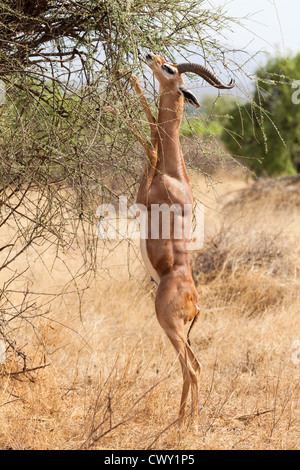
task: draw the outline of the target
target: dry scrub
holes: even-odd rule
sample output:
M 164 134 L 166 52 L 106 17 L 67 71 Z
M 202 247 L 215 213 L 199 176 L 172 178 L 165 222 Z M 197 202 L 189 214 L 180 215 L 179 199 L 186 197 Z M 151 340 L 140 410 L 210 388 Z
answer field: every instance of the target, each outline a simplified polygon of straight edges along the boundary
M 17 368 L 17 358 L 11 353 L 5 366 L 1 366 L 0 389 L 0 447 L 18 449 L 74 449 L 83 448 L 116 449 L 298 449 L 300 430 L 299 392 L 300 366 L 293 362 L 293 342 L 300 339 L 299 300 L 299 207 L 294 201 L 289 205 L 290 193 L 283 183 L 279 192 L 264 191 L 264 180 L 241 191 L 242 181 L 233 180 L 226 183 L 226 193 L 216 198 L 208 186 L 202 195 L 212 208 L 206 210 L 206 238 L 203 250 L 191 258 L 202 307 L 202 317 L 193 330 L 191 342 L 203 366 L 200 396 L 200 432 L 196 436 L 187 424 L 181 429 L 176 422 L 181 388 L 181 372 L 173 350 L 155 319 L 153 296 L 155 288 L 140 263 L 138 247 L 122 242 L 111 251 L 112 246 L 103 245 L 99 252 L 98 264 L 103 266 L 94 279 L 81 278 L 48 305 L 48 314 L 29 319 L 35 324 L 34 330 L 23 325 L 15 334 L 16 340 L 21 341 L 30 359 L 27 368 L 40 367 L 25 374 Z M 46 294 L 60 293 L 82 265 L 81 253 L 71 249 L 58 259 L 52 251 L 44 252 L 29 251 L 25 254 L 31 270 L 25 276 L 32 287 Z M 228 185 L 240 191 L 229 194 Z M 197 179 L 197 187 L 204 187 L 203 180 Z M 278 194 L 286 203 L 278 204 Z

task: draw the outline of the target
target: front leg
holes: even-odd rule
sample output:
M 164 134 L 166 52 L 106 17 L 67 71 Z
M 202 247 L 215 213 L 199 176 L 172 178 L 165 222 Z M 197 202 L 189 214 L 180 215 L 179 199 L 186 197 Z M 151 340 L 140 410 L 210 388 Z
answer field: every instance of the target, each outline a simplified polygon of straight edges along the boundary
M 126 124 L 128 128 L 144 148 L 149 156 L 150 157 L 151 156 L 153 152 L 153 148 L 151 142 L 147 139 L 143 137 L 138 129 L 134 123 L 126 116 L 124 112 L 111 106 L 105 106 L 102 108 L 105 113 L 114 115 L 115 116 L 121 116 Z
M 137 77 L 133 74 L 130 76 L 130 80 L 131 84 L 135 90 L 140 99 L 141 104 L 147 117 L 150 126 L 151 136 L 151 141 L 154 148 L 157 148 L 158 143 L 158 139 L 157 122 L 150 109 L 147 99 L 146 99 L 142 88 Z
M 151 135 L 151 140 L 152 148 L 147 150 L 148 161 L 147 161 L 142 180 L 137 196 L 137 200 L 142 200 L 148 192 L 154 178 L 158 155 L 157 156 L 158 144 L 158 132 L 157 123 L 155 118 L 152 113 L 148 102 L 145 97 L 144 92 L 140 84 L 138 79 L 135 75 L 131 74 L 130 79 L 131 84 L 135 90 L 140 99 L 141 104 L 147 117 L 149 123 Z
M 141 200 L 144 195 L 147 194 L 149 189 L 151 185 L 155 174 L 155 170 L 157 163 L 157 149 L 153 147 L 152 142 L 142 136 L 135 124 L 121 111 L 117 109 L 110 106 L 104 106 L 103 108 L 104 112 L 108 114 L 112 114 L 115 116 L 121 116 L 129 129 L 139 142 L 144 148 L 147 154 L 147 160 L 142 179 L 139 189 L 137 197 L 137 201 Z
M 111 107 L 111 106 L 104 107 L 104 109 L 107 113 L 111 113 L 115 115 L 121 115 L 130 131 L 132 132 L 144 148 L 148 157 L 142 180 L 138 194 L 138 199 L 149 190 L 153 180 L 157 163 L 158 136 L 157 123 L 155 118 L 152 113 L 149 105 L 138 79 L 134 74 L 130 74 L 130 82 L 139 97 L 140 101 L 148 120 L 150 127 L 151 137 L 150 141 L 142 136 L 136 125 L 127 117 L 124 112 Z M 119 71 L 118 76 L 125 76 L 128 74 Z

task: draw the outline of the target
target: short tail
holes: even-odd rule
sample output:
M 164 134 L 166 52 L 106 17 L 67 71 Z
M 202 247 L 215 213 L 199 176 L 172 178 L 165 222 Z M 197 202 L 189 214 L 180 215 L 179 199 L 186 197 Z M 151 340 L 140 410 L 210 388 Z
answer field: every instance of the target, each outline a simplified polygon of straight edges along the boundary
M 200 308 L 197 304 L 196 306 L 197 310 L 197 314 L 196 315 L 192 321 L 192 322 L 188 331 L 187 336 L 187 344 L 188 342 L 189 346 L 191 346 L 191 342 L 190 341 L 189 336 L 193 327 L 199 318 L 200 310 Z

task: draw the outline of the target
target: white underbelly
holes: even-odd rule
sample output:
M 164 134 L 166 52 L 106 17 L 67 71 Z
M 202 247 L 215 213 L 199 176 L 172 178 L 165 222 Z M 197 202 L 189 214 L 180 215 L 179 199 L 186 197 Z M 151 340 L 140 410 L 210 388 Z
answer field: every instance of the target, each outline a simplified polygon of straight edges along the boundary
M 146 239 L 141 239 L 140 241 L 140 245 L 142 257 L 144 263 L 147 270 L 150 275 L 155 281 L 158 285 L 160 281 L 160 280 L 159 276 L 156 270 L 154 269 L 148 256 L 146 243 Z

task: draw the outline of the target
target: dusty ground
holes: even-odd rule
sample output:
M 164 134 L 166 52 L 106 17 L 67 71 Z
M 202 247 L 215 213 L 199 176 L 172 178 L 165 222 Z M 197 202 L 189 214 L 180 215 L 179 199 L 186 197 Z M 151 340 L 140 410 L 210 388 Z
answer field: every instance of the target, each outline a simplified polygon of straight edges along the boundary
M 1 368 L 0 387 L 0 449 L 76 449 L 80 448 L 125 449 L 299 449 L 300 423 L 299 393 L 300 367 L 295 341 L 300 340 L 299 223 L 299 185 L 290 186 L 286 181 L 273 184 L 265 180 L 255 185 L 240 172 L 215 175 L 218 184 L 212 186 L 203 177 L 193 176 L 194 191 L 197 199 L 205 204 L 205 246 L 201 252 L 193 255 L 192 266 L 201 300 L 202 316 L 192 332 L 192 345 L 203 366 L 200 394 L 200 428 L 197 435 L 188 423 L 179 429 L 176 421 L 182 383 L 181 372 L 172 347 L 157 323 L 154 310 L 155 288 L 140 263 L 138 245 L 125 242 L 100 246 L 98 262 L 102 267 L 95 279 L 85 278 L 64 290 L 67 281 L 82 265 L 81 254 L 71 249 L 58 259 L 51 250 L 41 254 L 30 250 L 13 269 L 21 269 L 22 263 L 29 263 L 30 271 L 26 273 L 26 281 L 36 293 L 66 293 L 51 302 L 48 314 L 34 319 L 35 329 L 21 325 L 15 336 L 27 350 L 33 367 L 43 367 L 28 374 L 13 374 L 16 365 L 13 359 Z M 78 289 L 88 287 L 81 296 Z

